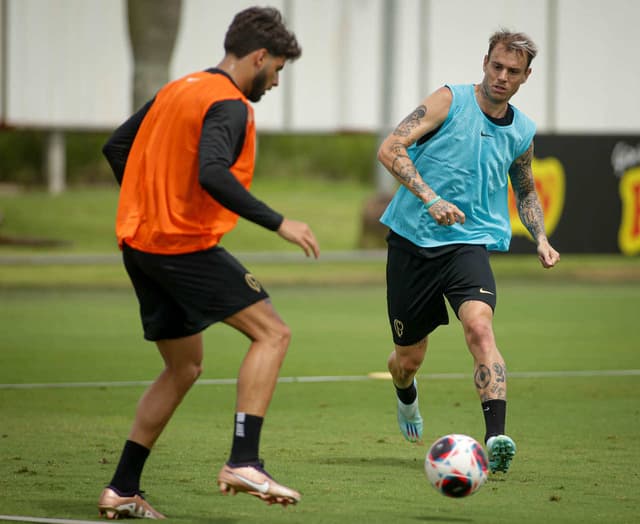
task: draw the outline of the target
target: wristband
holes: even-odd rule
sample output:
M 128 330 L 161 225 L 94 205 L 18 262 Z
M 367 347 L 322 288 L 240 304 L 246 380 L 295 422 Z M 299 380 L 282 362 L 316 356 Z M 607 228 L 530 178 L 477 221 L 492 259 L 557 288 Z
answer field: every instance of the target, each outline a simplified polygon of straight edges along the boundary
M 426 204 L 426 210 L 427 210 L 433 205 L 439 201 L 441 200 L 441 196 L 436 196 L 436 197 L 427 203 Z

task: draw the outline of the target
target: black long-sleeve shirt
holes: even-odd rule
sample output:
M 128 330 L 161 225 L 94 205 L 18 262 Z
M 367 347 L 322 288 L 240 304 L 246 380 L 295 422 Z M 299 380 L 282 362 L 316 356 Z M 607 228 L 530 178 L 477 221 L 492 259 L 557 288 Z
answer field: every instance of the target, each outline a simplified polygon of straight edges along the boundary
M 255 197 L 237 180 L 230 170 L 241 152 L 244 143 L 247 117 L 247 106 L 240 100 L 225 100 L 211 105 L 203 121 L 198 153 L 199 173 L 199 182 L 212 198 L 228 209 L 244 218 L 273 231 L 279 228 L 283 220 L 283 216 Z M 103 152 L 109 163 L 119 184 L 121 185 L 128 156 L 138 130 L 154 101 L 152 99 L 120 126 L 116 129 L 103 148 Z M 212 74 L 227 74 L 216 68 L 207 70 Z

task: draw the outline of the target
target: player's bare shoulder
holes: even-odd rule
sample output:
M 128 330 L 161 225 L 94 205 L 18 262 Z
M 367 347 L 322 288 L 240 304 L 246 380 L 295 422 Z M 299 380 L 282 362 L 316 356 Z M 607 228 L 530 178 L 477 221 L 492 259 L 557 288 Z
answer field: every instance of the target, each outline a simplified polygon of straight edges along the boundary
M 441 124 L 446 118 L 449 112 L 453 99 L 453 94 L 451 90 L 448 86 L 442 86 L 431 94 L 425 101 L 427 103 L 433 118 L 438 120 Z
M 435 110 L 444 109 L 448 112 L 451 103 L 453 99 L 453 93 L 449 87 L 445 85 L 446 86 L 442 86 L 429 95 L 426 99 Z
M 442 86 L 430 94 L 423 102 L 426 112 L 423 121 L 423 131 L 428 132 L 433 130 L 440 126 L 446 119 L 448 115 L 453 99 L 452 91 L 446 86 Z

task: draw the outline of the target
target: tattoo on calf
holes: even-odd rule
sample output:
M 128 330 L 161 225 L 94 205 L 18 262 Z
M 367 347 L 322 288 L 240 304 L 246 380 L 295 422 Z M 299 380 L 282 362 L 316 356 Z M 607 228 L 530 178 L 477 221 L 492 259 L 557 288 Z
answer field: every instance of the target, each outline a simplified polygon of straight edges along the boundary
M 475 385 L 479 393 L 482 402 L 493 399 L 506 400 L 506 370 L 503 364 L 495 363 L 489 367 L 481 363 L 475 372 L 474 377 Z
M 475 373 L 474 379 L 475 383 L 477 389 L 482 390 L 486 388 L 490 384 L 491 380 L 491 372 L 489 368 L 481 363 Z

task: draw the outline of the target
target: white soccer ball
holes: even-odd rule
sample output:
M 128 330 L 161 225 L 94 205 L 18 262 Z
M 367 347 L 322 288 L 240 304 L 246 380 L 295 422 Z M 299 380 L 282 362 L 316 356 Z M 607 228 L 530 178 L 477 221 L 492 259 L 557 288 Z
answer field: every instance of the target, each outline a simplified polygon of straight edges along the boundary
M 445 496 L 460 498 L 473 494 L 486 482 L 488 474 L 488 463 L 486 455 L 482 447 L 476 440 L 469 436 L 460 434 L 450 434 L 437 439 L 428 450 L 425 461 L 425 471 L 428 479 L 435 489 Z

